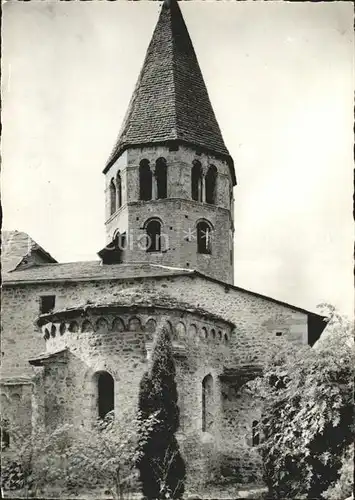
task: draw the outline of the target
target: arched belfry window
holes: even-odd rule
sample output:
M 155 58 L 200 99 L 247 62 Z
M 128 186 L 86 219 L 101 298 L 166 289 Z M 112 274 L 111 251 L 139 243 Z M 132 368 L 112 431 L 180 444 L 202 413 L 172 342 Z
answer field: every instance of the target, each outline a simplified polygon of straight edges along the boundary
M 202 382 L 202 431 L 206 432 L 210 431 L 213 424 L 213 411 L 212 411 L 214 403 L 213 398 L 213 377 L 209 374 L 205 376 Z
M 213 165 L 212 164 L 209 168 L 205 179 L 206 203 L 213 204 L 217 203 L 216 202 L 216 192 L 217 174 L 217 170 L 215 166 Z
M 202 168 L 201 164 L 198 160 L 194 160 L 193 165 L 191 172 L 191 196 L 193 200 L 198 201 L 202 201 Z
M 114 380 L 112 376 L 106 371 L 98 372 L 97 381 L 98 407 L 98 416 L 103 419 L 108 413 L 114 410 Z
M 159 158 L 156 162 L 155 174 L 157 186 L 157 199 L 163 199 L 167 198 L 167 169 L 166 160 L 163 158 Z
M 161 222 L 156 219 L 152 219 L 146 223 L 145 227 L 146 231 L 147 244 L 146 251 L 149 252 L 161 252 Z
M 197 223 L 197 249 L 198 253 L 205 254 L 212 254 L 212 227 L 208 222 L 203 220 Z
M 118 172 L 116 177 L 116 181 L 117 199 L 117 208 L 120 208 L 122 205 L 122 186 L 120 172 Z
M 152 174 L 148 160 L 142 160 L 140 163 L 139 172 L 140 194 L 140 199 L 144 201 L 152 200 Z
M 110 186 L 109 185 L 110 197 L 110 215 L 114 214 L 116 211 L 116 188 L 115 184 L 114 179 L 111 179 Z

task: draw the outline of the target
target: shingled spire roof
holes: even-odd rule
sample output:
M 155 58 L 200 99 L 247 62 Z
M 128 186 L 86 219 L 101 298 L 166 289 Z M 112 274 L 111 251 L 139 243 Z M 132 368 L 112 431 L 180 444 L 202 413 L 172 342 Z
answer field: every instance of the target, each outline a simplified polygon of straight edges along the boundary
M 104 171 L 105 173 L 118 157 L 127 147 L 161 143 L 169 143 L 173 141 L 189 144 L 226 158 L 230 165 L 232 176 L 235 182 L 233 162 L 225 145 L 210 101 L 206 87 L 187 28 L 177 0 L 165 0 L 156 26 L 131 100 L 118 139 Z

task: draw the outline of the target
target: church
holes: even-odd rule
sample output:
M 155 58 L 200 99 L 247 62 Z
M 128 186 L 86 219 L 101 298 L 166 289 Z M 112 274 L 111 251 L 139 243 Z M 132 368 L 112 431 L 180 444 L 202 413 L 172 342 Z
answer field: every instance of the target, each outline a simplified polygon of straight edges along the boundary
M 204 486 L 214 474 L 235 477 L 241 484 L 261 481 L 260 457 L 258 453 L 260 404 L 246 389 L 246 383 L 258 375 L 269 352 L 284 343 L 313 346 L 326 326 L 322 316 L 239 287 L 234 282 L 233 261 L 233 191 L 237 183 L 234 163 L 224 142 L 182 13 L 176 0 L 165 0 L 163 5 L 117 141 L 106 164 L 102 165 L 105 178 L 106 242 L 98 243 L 98 261 L 59 263 L 29 235 L 18 231 L 2 232 L 2 335 L 1 404 L 3 416 L 31 431 L 40 424 L 50 431 L 65 422 L 90 423 L 112 411 L 136 410 L 139 382 L 148 365 L 155 334 L 163 325 L 170 331 L 176 366 L 181 423 L 178 438 L 187 467 L 187 484 Z M 11 435 L 7 446 L 11 450 Z

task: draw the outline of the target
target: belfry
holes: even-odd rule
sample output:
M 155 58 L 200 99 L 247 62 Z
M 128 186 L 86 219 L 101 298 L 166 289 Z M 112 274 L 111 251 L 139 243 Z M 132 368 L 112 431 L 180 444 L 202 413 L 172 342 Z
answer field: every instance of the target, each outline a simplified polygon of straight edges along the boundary
M 118 138 L 104 171 L 106 179 L 106 217 L 107 243 L 118 247 L 114 257 L 111 249 L 101 254 L 105 262 L 127 262 L 143 261 L 184 268 L 192 268 L 229 283 L 233 283 L 233 187 L 236 183 L 233 161 L 224 143 L 187 28 L 176 0 L 164 3 Z

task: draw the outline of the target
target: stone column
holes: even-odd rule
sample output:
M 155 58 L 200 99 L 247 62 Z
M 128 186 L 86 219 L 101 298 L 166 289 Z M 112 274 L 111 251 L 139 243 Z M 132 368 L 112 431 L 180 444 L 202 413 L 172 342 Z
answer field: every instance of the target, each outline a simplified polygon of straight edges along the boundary
M 118 210 L 122 205 L 122 180 L 121 175 L 117 175 L 116 178 L 116 210 Z
M 158 195 L 157 184 L 156 171 L 154 167 L 152 170 L 151 168 L 152 174 L 152 200 L 156 200 Z
M 202 174 L 201 189 L 202 191 L 200 199 L 204 204 L 206 201 L 206 181 L 205 179 L 207 174 L 208 168 L 207 164 L 202 167 Z

